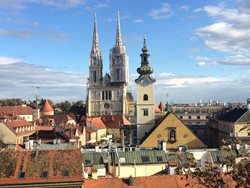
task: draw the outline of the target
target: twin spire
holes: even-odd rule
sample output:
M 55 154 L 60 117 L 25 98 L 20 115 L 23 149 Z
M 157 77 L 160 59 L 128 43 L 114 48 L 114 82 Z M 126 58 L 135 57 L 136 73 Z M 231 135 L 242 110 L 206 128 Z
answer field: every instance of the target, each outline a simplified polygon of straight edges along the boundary
M 94 16 L 94 26 L 93 39 L 92 48 L 92 52 L 98 50 L 99 52 L 99 44 L 98 35 L 97 28 L 96 13 Z
M 99 46 L 98 33 L 97 29 L 97 25 L 96 14 L 94 16 L 94 29 L 93 36 L 92 51 L 93 52 L 97 50 L 98 51 L 100 51 Z M 122 45 L 121 29 L 120 28 L 120 16 L 118 11 L 117 22 L 116 38 L 115 47 L 121 47 Z
M 120 30 L 120 16 L 118 11 L 117 25 L 116 38 L 116 42 L 115 47 L 121 47 L 122 45 L 121 28 Z

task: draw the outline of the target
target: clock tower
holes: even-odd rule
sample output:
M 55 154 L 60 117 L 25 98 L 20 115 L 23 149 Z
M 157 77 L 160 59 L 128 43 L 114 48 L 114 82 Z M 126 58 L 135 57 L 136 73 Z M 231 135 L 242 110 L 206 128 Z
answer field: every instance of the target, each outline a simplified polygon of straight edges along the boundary
M 139 144 L 141 140 L 145 134 L 146 133 L 154 126 L 155 120 L 154 104 L 153 85 L 156 80 L 150 75 L 153 73 L 153 69 L 149 64 L 149 59 L 150 53 L 149 55 L 148 50 L 146 44 L 146 38 L 144 35 L 144 42 L 142 50 L 141 59 L 141 65 L 137 70 L 139 77 L 134 81 L 137 85 L 137 102 L 136 106 L 137 114 L 137 136 L 138 142 Z

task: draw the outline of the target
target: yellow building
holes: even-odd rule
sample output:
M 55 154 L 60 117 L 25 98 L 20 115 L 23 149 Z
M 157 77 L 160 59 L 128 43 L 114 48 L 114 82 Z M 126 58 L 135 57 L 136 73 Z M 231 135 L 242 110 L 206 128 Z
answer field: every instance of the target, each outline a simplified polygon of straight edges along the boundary
M 191 148 L 193 149 L 204 148 L 206 147 L 199 138 L 197 138 L 193 132 L 174 114 L 170 112 L 163 117 L 161 121 L 160 121 L 150 130 L 146 136 L 142 139 L 140 147 L 145 147 L 143 148 L 152 147 L 158 147 L 158 142 L 161 141 L 165 141 L 167 146 L 167 149 L 175 149 L 179 147 L 177 146 L 184 146 L 189 149 Z

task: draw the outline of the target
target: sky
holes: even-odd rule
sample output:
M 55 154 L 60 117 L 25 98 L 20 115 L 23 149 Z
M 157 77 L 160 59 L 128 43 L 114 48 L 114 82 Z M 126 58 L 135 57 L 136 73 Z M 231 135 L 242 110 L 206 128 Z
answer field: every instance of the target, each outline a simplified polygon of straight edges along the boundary
M 128 89 L 136 99 L 136 86 L 134 81 L 138 76 L 136 70 L 140 65 L 140 56 L 144 33 L 147 38 L 147 45 L 150 55 L 150 64 L 154 69 L 153 76 L 156 80 L 154 91 L 156 103 L 162 102 L 187 103 L 206 102 L 210 100 L 228 102 L 245 102 L 250 95 L 250 0 L 209 0 L 205 1 L 189 0 L 156 0 L 152 1 L 146 0 L 98 0 L 0 0 L 0 98 L 20 98 L 24 100 L 34 100 L 37 93 L 41 98 L 51 99 L 56 102 L 67 101 L 86 100 L 86 84 L 88 76 L 88 66 L 93 34 L 93 24 L 94 16 L 96 12 L 99 41 L 104 67 L 104 73 L 109 72 L 109 52 L 115 43 L 117 15 L 119 10 L 121 21 L 122 40 L 129 58 L 129 84 Z

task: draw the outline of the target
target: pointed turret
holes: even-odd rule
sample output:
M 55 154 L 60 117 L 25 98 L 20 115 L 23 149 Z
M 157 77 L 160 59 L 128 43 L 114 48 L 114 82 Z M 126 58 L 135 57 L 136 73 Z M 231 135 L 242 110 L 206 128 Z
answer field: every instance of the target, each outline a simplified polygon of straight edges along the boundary
M 98 52 L 100 53 L 99 44 L 98 35 L 97 28 L 96 13 L 94 16 L 94 26 L 93 37 L 92 48 L 91 53 Z
M 120 30 L 120 16 L 118 11 L 117 24 L 116 38 L 116 42 L 115 47 L 121 47 L 122 45 L 121 28 Z

